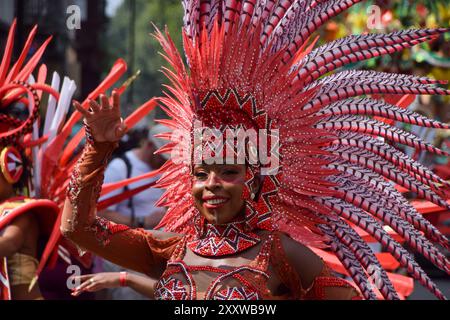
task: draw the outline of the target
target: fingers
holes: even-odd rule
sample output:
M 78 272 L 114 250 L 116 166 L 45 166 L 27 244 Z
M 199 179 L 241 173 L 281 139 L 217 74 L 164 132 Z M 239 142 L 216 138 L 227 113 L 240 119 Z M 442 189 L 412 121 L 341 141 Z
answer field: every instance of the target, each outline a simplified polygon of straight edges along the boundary
M 77 111 L 79 111 L 83 116 L 88 117 L 90 115 L 89 111 L 88 111 L 82 107 L 82 106 L 79 102 L 74 100 L 73 103 L 73 105 Z
M 117 90 L 113 90 L 112 95 L 112 101 L 111 105 L 107 96 L 103 94 L 101 94 L 99 98 L 100 102 L 100 104 L 98 103 L 94 100 L 89 99 L 88 102 L 89 106 L 93 113 L 96 113 L 103 109 L 106 110 L 120 110 L 120 96 Z M 90 112 L 82 107 L 80 103 L 79 102 L 74 100 L 73 103 L 74 107 L 81 113 L 85 116 L 89 116 Z
M 113 104 L 112 106 L 114 110 L 119 110 L 120 108 L 120 96 L 117 90 L 113 90 L 112 95 Z
M 71 294 L 73 296 L 78 296 L 82 293 L 86 291 L 91 292 L 97 291 L 103 288 L 100 284 L 100 280 L 95 280 L 95 275 L 85 275 L 83 276 L 78 276 L 74 277 L 74 279 L 78 279 L 83 282 L 79 285 L 79 286 L 75 288 Z
M 92 283 L 91 283 L 86 287 L 84 291 L 91 292 L 93 292 L 101 290 L 102 288 L 99 283 L 94 282 Z
M 89 105 L 92 110 L 93 113 L 96 113 L 100 111 L 100 107 L 98 103 L 97 102 L 93 100 L 89 100 Z
M 71 293 L 72 296 L 78 296 L 84 292 L 95 292 L 103 289 L 102 287 L 95 283 L 96 284 L 91 284 L 81 290 L 76 290 Z
M 121 138 L 126 133 L 128 128 L 127 127 L 124 121 L 122 120 L 124 119 L 121 119 L 121 123 L 116 129 L 116 136 L 117 138 Z
M 76 296 L 78 295 L 87 289 L 87 287 L 93 282 L 89 280 L 94 278 L 92 277 L 88 279 L 85 279 L 79 286 L 74 289 L 73 290 L 72 295 Z
M 113 106 L 112 105 L 110 106 L 109 100 L 107 96 L 102 94 L 101 96 L 100 94 L 100 100 L 102 109 L 107 110 L 113 109 L 112 108 Z
M 93 274 L 86 274 L 88 275 L 74 276 L 70 277 L 71 280 L 75 281 L 79 281 L 80 283 L 84 282 L 89 279 L 93 277 L 95 275 Z

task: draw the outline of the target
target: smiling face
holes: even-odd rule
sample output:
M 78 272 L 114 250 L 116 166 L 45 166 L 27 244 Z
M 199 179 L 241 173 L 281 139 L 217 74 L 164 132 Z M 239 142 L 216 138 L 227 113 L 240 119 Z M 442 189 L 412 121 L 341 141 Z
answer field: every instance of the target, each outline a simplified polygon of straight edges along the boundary
M 216 224 L 223 224 L 231 222 L 235 217 L 244 212 L 245 208 L 244 201 L 242 197 L 245 181 L 246 169 L 245 165 L 227 164 L 219 164 L 207 165 L 204 164 L 200 165 L 196 165 L 193 170 L 193 181 L 192 194 L 194 198 L 196 207 L 209 223 Z

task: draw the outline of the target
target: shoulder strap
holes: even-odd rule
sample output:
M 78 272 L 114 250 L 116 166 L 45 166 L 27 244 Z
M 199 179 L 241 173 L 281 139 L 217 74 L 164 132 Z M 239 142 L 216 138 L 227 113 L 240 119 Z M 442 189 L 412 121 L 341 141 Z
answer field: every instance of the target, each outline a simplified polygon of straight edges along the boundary
M 127 173 L 126 178 L 127 179 L 131 178 L 131 172 L 132 168 L 131 163 L 128 157 L 127 157 L 125 153 L 123 154 L 121 154 L 118 158 L 122 159 L 124 162 L 126 166 Z M 127 205 L 131 212 L 131 217 L 132 225 L 134 225 L 135 217 L 135 212 L 133 202 L 133 197 L 131 197 L 128 199 L 128 203 Z M 129 190 L 129 186 L 127 184 L 124 188 L 124 190 L 125 192 Z
M 269 259 L 273 245 L 274 239 L 274 235 L 271 233 L 262 243 L 260 251 L 256 257 L 250 264 L 252 267 L 264 272 L 267 272 L 269 265 Z
M 131 169 L 132 171 L 131 163 L 129 159 L 126 155 L 127 154 L 122 154 L 117 157 L 124 161 L 124 164 L 125 162 L 127 172 L 126 177 L 127 179 L 131 177 Z M 123 187 L 126 188 L 128 188 L 128 186 Z
M 23 197 L 11 199 L 0 204 L 0 230 L 7 226 L 10 222 L 20 215 L 21 215 L 30 211 L 37 212 L 38 219 L 39 217 L 42 234 L 49 235 L 52 231 L 59 212 L 59 207 L 55 202 L 45 199 L 33 199 Z

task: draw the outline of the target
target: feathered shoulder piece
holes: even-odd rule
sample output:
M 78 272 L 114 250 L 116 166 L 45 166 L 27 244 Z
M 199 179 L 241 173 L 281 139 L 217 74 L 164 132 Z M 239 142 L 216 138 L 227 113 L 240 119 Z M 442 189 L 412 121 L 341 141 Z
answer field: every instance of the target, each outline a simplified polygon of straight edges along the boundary
M 376 298 L 376 289 L 367 282 L 376 275 L 381 281 L 378 290 L 387 300 L 400 298 L 384 269 L 360 234 L 361 229 L 380 243 L 411 275 L 439 298 L 444 297 L 412 257 L 393 236 L 398 236 L 409 246 L 424 256 L 439 268 L 449 273 L 449 262 L 436 245 L 449 249 L 449 241 L 394 188 L 393 182 L 444 208 L 450 208 L 444 199 L 443 189 L 449 184 L 387 142 L 394 142 L 440 155 L 449 155 L 414 135 L 389 125 L 388 119 L 430 128 L 448 129 L 449 125 L 428 119 L 421 115 L 370 97 L 375 94 L 419 95 L 449 95 L 450 91 L 438 87 L 442 82 L 423 77 L 360 70 L 340 71 L 341 67 L 359 61 L 397 52 L 437 37 L 449 29 L 404 30 L 388 34 L 352 35 L 315 48 L 316 40 L 310 39 L 314 32 L 327 21 L 361 0 L 185 0 L 183 38 L 186 64 L 168 35 L 156 32 L 171 68 L 163 70 L 171 82 L 165 97 L 161 99 L 170 118 L 162 122 L 173 129 L 173 134 L 159 135 L 171 141 L 159 151 L 171 153 L 172 158 L 163 167 L 159 186 L 167 189 L 160 203 L 169 207 L 161 226 L 171 231 L 193 233 L 192 224 L 198 214 L 190 194 L 192 161 L 197 149 L 193 140 L 199 120 L 203 127 L 266 130 L 271 139 L 278 138 L 277 163 L 259 163 L 259 168 L 267 168 L 260 197 L 255 206 L 257 213 L 251 217 L 260 228 L 282 230 L 298 241 L 314 247 L 327 246 L 334 252 L 367 299 Z

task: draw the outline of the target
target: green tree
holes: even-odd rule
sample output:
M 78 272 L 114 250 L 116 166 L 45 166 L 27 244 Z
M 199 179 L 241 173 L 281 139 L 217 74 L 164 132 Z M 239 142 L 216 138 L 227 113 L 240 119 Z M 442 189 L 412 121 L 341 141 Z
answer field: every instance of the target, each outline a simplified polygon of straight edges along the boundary
M 132 70 L 133 75 L 137 70 L 141 70 L 141 75 L 133 82 L 133 106 L 126 107 L 125 113 L 131 112 L 132 110 L 152 97 L 161 95 L 162 89 L 162 84 L 167 82 L 164 75 L 159 71 L 162 66 L 167 64 L 160 54 L 161 47 L 151 34 L 155 31 L 152 23 L 162 30 L 167 26 L 171 36 L 179 49 L 181 50 L 182 46 L 181 33 L 183 13 L 182 5 L 180 0 L 136 0 L 135 39 L 135 70 Z M 129 62 L 130 58 L 129 38 L 130 34 L 130 19 L 131 15 L 130 6 L 130 0 L 124 0 L 116 14 L 110 21 L 107 40 L 108 46 L 108 57 L 111 65 L 119 56 Z M 128 96 L 124 95 L 123 103 L 125 103 Z

